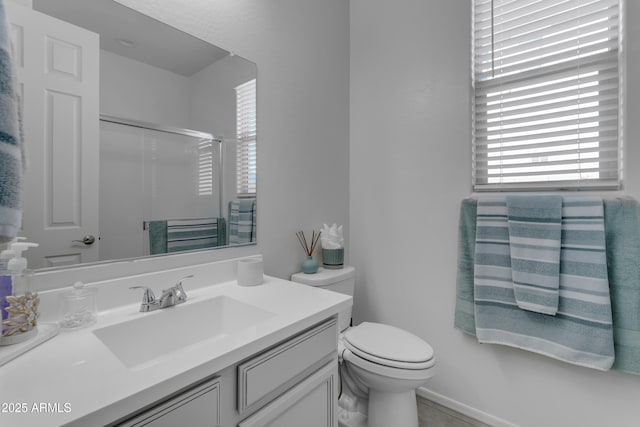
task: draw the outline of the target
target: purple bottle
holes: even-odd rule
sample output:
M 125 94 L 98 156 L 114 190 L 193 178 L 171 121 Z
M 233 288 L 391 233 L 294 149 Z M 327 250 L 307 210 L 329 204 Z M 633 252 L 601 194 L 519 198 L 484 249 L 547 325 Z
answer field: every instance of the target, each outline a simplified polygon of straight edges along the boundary
M 7 249 L 0 253 L 0 310 L 2 314 L 2 320 L 7 320 L 8 314 L 5 309 L 9 305 L 6 300 L 6 297 L 12 295 L 12 278 L 10 273 L 7 268 L 8 261 L 15 256 L 15 252 Z
M 9 305 L 6 300 L 6 297 L 12 295 L 12 286 L 11 277 L 6 271 L 1 273 L 7 273 L 0 276 L 0 309 L 2 313 L 2 320 L 7 320 L 8 314 L 5 309 Z

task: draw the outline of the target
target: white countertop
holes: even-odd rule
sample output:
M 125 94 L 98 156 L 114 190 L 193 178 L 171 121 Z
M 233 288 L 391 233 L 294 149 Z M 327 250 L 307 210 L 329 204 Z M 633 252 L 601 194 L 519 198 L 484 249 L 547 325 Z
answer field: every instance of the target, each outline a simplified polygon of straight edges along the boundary
M 351 305 L 351 297 L 267 276 L 263 285 L 248 287 L 239 287 L 234 280 L 190 290 L 186 281 L 185 286 L 189 298 L 187 302 L 166 310 L 180 310 L 195 302 L 222 295 L 259 307 L 276 314 L 256 325 L 223 340 L 215 339 L 205 340 L 187 349 L 175 351 L 141 368 L 129 369 L 93 334 L 93 330 L 151 313 L 139 313 L 139 302 L 110 308 L 99 312 L 97 323 L 88 328 L 63 333 L 0 367 L 0 426 L 5 426 L 104 425 L 162 398 L 168 394 L 222 370 L 253 354 L 327 318 L 334 315 Z

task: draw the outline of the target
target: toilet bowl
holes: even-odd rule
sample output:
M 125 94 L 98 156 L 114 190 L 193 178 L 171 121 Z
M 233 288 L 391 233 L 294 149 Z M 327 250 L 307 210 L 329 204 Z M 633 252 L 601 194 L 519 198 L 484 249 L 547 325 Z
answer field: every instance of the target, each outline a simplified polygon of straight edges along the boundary
M 363 322 L 357 326 L 349 327 L 351 315 L 350 311 L 338 314 L 342 332 L 338 343 L 342 392 L 340 400 L 339 423 L 340 427 L 418 427 L 418 421 L 415 389 L 425 384 L 435 373 L 435 361 L 434 352 L 430 345 L 420 338 L 402 329 L 384 324 L 369 322 Z M 346 267 L 342 270 L 320 270 L 315 274 L 298 273 L 292 276 L 292 281 L 325 288 L 354 296 L 355 270 L 351 267 Z
M 418 427 L 415 389 L 425 384 L 434 374 L 435 360 L 433 350 L 424 340 L 403 330 L 389 325 L 367 322 L 363 322 L 357 326 L 347 329 L 341 337 L 343 349 L 341 356 L 353 377 L 368 389 L 368 427 L 392 426 Z

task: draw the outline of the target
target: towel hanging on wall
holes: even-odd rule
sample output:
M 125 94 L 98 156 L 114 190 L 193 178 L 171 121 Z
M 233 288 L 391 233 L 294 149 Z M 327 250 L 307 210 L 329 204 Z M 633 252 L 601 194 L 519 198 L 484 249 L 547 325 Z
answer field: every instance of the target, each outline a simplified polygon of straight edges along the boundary
M 21 226 L 22 208 L 22 192 L 24 167 L 25 161 L 24 157 L 19 94 L 18 90 L 16 65 L 13 58 L 8 20 L 5 11 L 4 2 L 0 0 L 0 159 L 0 243 L 4 243 L 16 237 Z
M 508 230 L 512 278 L 515 299 L 519 308 L 543 314 L 556 315 L 559 299 L 561 231 L 562 219 L 562 196 L 510 195 L 506 197 L 508 217 Z
M 640 269 L 637 264 L 640 257 L 640 206 L 632 197 L 604 199 L 604 217 L 606 241 L 607 266 L 610 290 L 614 340 L 615 360 L 612 369 L 629 373 L 640 375 Z M 473 285 L 475 254 L 477 199 L 467 198 L 462 201 L 460 209 L 458 244 L 458 260 L 456 297 L 454 326 L 465 333 L 476 337 L 476 321 L 474 307 L 474 290 Z
M 614 362 L 614 347 L 611 304 L 607 274 L 603 209 L 602 199 L 576 196 L 563 198 L 562 215 L 562 247 L 560 255 L 560 268 L 559 299 L 557 315 L 553 316 L 522 310 L 517 305 L 513 289 L 508 239 L 507 208 L 505 197 L 483 198 L 478 201 L 477 212 L 474 277 L 475 332 L 479 342 L 507 345 L 546 355 L 566 362 L 601 370 L 608 370 Z
M 607 255 L 608 275 L 610 287 L 613 318 L 615 351 L 615 361 L 612 369 L 640 375 L 640 269 L 638 265 L 640 258 L 640 207 L 636 201 L 630 198 L 620 198 L 612 200 L 605 200 L 605 224 Z

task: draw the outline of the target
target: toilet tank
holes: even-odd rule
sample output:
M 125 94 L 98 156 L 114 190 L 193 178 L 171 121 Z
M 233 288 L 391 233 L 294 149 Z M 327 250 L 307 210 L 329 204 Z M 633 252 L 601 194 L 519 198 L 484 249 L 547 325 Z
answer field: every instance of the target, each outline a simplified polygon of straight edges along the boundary
M 333 269 L 319 268 L 316 274 L 295 273 L 291 277 L 291 281 L 298 283 L 314 286 L 348 295 L 353 297 L 355 284 L 355 268 L 351 266 L 345 266 L 341 269 Z M 341 332 L 351 325 L 352 308 L 351 306 L 339 313 L 338 321 Z

